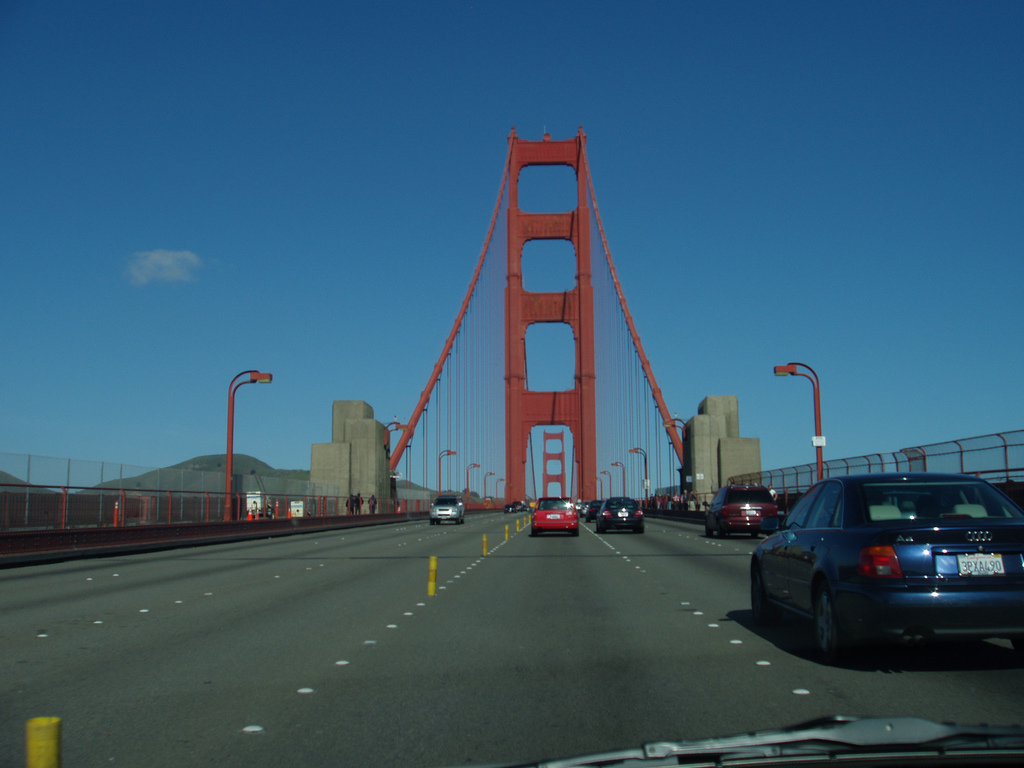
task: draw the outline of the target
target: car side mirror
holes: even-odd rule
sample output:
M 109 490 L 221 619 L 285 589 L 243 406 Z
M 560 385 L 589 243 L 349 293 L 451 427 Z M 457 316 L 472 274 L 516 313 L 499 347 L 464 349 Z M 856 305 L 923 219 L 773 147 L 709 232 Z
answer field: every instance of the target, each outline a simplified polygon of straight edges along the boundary
M 760 532 L 766 534 L 771 534 L 777 532 L 781 526 L 782 516 L 773 516 L 771 517 L 766 517 L 761 519 L 760 524 Z

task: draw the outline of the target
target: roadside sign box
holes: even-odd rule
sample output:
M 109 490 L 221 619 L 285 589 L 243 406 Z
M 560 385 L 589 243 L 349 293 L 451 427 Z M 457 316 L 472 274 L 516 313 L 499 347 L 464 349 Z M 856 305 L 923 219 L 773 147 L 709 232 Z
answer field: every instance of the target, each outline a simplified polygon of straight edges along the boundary
M 289 518 L 304 517 L 304 500 L 290 501 Z

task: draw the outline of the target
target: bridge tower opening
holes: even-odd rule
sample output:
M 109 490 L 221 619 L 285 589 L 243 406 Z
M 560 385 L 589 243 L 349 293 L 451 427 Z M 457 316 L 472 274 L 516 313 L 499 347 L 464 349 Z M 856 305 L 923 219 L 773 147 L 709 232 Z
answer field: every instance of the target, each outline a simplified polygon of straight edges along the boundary
M 511 132 L 508 174 L 509 202 L 507 217 L 507 278 L 505 292 L 505 338 L 506 498 L 523 499 L 526 495 L 526 472 L 530 430 L 539 425 L 564 426 L 573 433 L 574 464 L 578 469 L 581 498 L 596 498 L 596 419 L 593 286 L 591 278 L 590 213 L 588 205 L 584 134 L 581 128 L 573 139 L 553 142 L 546 133 L 542 141 L 524 141 Z M 539 391 L 527 389 L 525 340 L 528 327 L 536 323 L 564 323 L 571 327 L 575 344 L 575 371 L 572 389 L 560 391 Z M 519 208 L 518 191 L 521 169 L 536 165 L 565 165 L 576 171 L 577 207 L 567 212 L 547 213 L 524 212 Z M 575 286 L 563 292 L 533 292 L 523 288 L 522 257 L 524 244 L 533 240 L 566 240 L 572 244 L 576 262 Z

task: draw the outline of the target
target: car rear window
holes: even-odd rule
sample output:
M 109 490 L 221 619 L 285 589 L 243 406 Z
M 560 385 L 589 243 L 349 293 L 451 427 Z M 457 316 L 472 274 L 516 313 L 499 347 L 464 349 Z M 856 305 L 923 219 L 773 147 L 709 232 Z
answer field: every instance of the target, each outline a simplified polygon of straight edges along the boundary
M 571 501 L 567 499 L 541 499 L 538 503 L 538 509 L 543 510 L 554 510 L 575 509 Z
M 866 520 L 874 522 L 917 520 L 928 520 L 1009 519 L 1024 520 L 1024 513 L 989 485 L 969 480 L 955 481 L 894 482 L 863 483 Z
M 630 509 L 634 509 L 638 508 L 638 503 L 633 498 L 611 498 L 606 501 L 606 506 L 611 507 Z
M 766 488 L 761 487 L 757 488 L 733 488 L 729 490 L 726 499 L 726 503 L 732 504 L 736 503 L 743 504 L 749 503 L 754 504 L 769 504 L 774 503 L 770 494 Z

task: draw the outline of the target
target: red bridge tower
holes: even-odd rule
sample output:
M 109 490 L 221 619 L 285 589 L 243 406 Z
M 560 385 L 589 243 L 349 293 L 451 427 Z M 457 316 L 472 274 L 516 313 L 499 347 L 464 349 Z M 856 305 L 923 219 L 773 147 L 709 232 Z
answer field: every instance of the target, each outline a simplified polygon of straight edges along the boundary
M 506 375 L 506 499 L 524 499 L 526 495 L 526 468 L 530 431 L 537 425 L 561 425 L 571 429 L 575 464 L 578 470 L 581 498 L 596 498 L 596 424 L 593 290 L 591 280 L 590 213 L 588 205 L 584 134 L 581 128 L 574 139 L 553 142 L 546 133 L 542 142 L 519 140 L 514 131 L 510 134 L 509 195 L 507 238 L 507 280 L 505 293 Z M 566 391 L 534 391 L 526 389 L 526 330 L 533 323 L 566 323 L 572 328 L 575 342 L 574 388 Z M 530 292 L 522 288 L 522 253 L 525 242 L 537 239 L 562 239 L 572 242 L 576 258 L 576 286 L 567 292 Z M 524 213 L 518 207 L 518 182 L 521 169 L 531 165 L 566 165 L 575 169 L 577 182 L 577 209 L 562 213 Z

